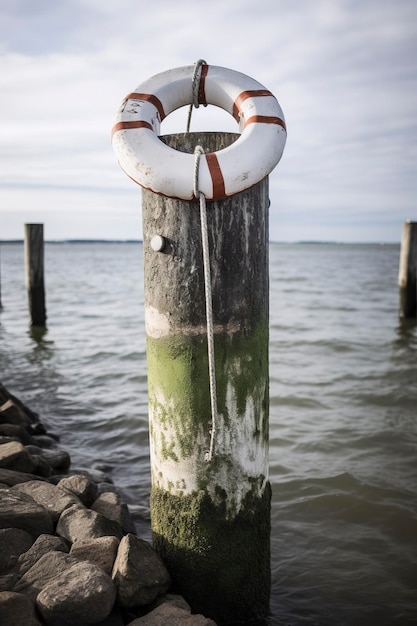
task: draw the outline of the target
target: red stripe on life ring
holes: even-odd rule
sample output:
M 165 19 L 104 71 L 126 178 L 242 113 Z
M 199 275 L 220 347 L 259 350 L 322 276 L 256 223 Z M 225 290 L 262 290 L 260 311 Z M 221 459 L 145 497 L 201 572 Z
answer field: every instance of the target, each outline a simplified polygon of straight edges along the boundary
M 137 100 L 149 102 L 154 105 L 157 109 L 159 113 L 161 123 L 165 119 L 166 115 L 161 101 L 153 94 L 139 93 L 134 92 L 127 95 L 125 99 L 126 100 L 132 99 Z
M 203 66 L 202 64 L 198 93 L 198 103 L 207 106 L 207 104 L 205 92 L 205 82 L 209 68 L 208 64 L 204 64 Z
M 284 121 L 280 117 L 266 116 L 257 115 L 249 118 L 245 121 L 244 125 L 245 127 L 250 124 L 257 123 L 276 124 L 280 126 L 286 131 L 286 126 Z
M 146 128 L 154 132 L 152 125 L 145 121 L 123 121 L 115 124 L 112 129 L 111 136 L 115 133 L 121 130 L 125 130 L 142 128 Z
M 222 172 L 217 157 L 215 153 L 208 153 L 204 156 L 206 156 L 207 163 L 212 181 L 213 187 L 213 199 L 218 199 L 226 197 L 225 184 Z
M 261 90 L 249 90 L 241 92 L 234 102 L 233 107 L 233 111 L 232 116 L 239 122 L 240 117 L 239 116 L 241 106 L 244 101 L 249 98 L 256 97 L 265 97 L 270 96 L 274 97 L 272 93 L 268 90 L 265 89 Z

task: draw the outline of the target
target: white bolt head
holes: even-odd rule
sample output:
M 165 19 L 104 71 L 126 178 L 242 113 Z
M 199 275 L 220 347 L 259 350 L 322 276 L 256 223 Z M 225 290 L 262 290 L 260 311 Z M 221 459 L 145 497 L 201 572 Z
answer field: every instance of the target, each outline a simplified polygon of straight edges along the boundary
M 162 251 L 165 245 L 165 238 L 160 235 L 154 235 L 151 240 L 151 247 L 155 252 L 159 252 Z

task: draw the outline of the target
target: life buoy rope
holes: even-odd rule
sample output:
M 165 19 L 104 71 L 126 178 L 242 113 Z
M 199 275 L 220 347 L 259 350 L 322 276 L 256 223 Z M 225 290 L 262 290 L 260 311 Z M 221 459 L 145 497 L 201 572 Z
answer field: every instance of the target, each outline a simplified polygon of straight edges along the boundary
M 269 174 L 281 158 L 286 139 L 286 129 L 284 117 L 280 106 L 273 94 L 262 85 L 246 75 L 226 68 L 203 64 L 199 73 L 198 88 L 193 83 L 194 66 L 176 68 L 156 75 L 140 85 L 124 99 L 116 117 L 112 132 L 112 143 L 120 165 L 127 175 L 140 185 L 157 193 L 174 198 L 194 200 L 193 182 L 194 156 L 168 147 L 159 138 L 160 124 L 172 111 L 195 102 L 195 92 L 199 105 L 213 104 L 230 113 L 239 124 L 241 135 L 234 143 L 224 149 L 201 156 L 199 168 L 199 188 L 208 200 L 218 200 L 238 193 L 252 186 Z

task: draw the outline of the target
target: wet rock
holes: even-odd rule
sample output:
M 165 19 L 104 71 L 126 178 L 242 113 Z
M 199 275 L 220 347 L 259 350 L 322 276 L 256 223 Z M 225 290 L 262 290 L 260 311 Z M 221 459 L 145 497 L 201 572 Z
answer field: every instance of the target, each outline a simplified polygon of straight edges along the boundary
M 16 471 L 0 467 L 0 483 L 4 484 L 10 487 L 17 484 L 29 481 L 34 479 L 43 480 L 42 478 L 38 478 L 30 473 Z
M 52 535 L 44 534 L 40 535 L 29 549 L 18 557 L 15 567 L 15 570 L 19 579 L 42 557 L 50 552 L 55 551 L 66 553 L 69 551 L 67 544 L 63 538 Z
M 67 554 L 59 551 L 52 551 L 43 555 L 21 578 L 14 587 L 14 591 L 26 594 L 35 599 L 38 594 L 43 589 L 50 583 L 54 581 L 60 574 L 76 563 L 75 559 Z
M 0 435 L 3 436 L 12 437 L 19 440 L 24 446 L 30 445 L 34 443 L 32 438 L 26 428 L 18 425 L 4 423 L 0 425 Z
M 99 537 L 106 536 L 115 536 L 120 539 L 123 535 L 123 531 L 118 523 L 108 519 L 96 512 L 81 505 L 74 504 L 62 513 L 57 524 L 56 533 L 72 543 L 86 541 Z
M 24 427 L 29 427 L 32 422 L 31 418 L 27 415 L 26 411 L 16 402 L 14 400 L 9 398 L 0 407 L 0 423 L 6 423 L 13 424 Z
M 42 482 L 33 480 L 13 486 L 11 491 L 17 491 L 28 495 L 39 504 L 45 508 L 50 514 L 54 523 L 58 520 L 63 511 L 74 504 L 81 504 L 76 496 L 60 489 L 56 486 L 47 482 Z
M 165 602 L 144 616 L 136 619 L 131 622 L 129 626 L 216 626 L 215 622 L 199 614 L 192 614 L 187 610 L 170 602 Z
M 91 509 L 112 520 L 117 522 L 123 529 L 125 533 L 131 533 L 136 534 L 135 525 L 130 515 L 129 510 L 126 504 L 116 492 L 104 492 L 106 493 L 101 493 L 91 506 Z
M 31 535 L 22 529 L 12 528 L 4 528 L 0 530 L 0 575 L 11 570 L 20 555 L 26 552 L 33 545 L 33 539 Z
M 0 467 L 16 471 L 31 473 L 35 465 L 31 457 L 24 447 L 20 442 L 13 441 L 0 445 Z
M 111 576 L 119 545 L 119 538 L 112 536 L 106 536 L 104 537 L 100 537 L 87 542 L 76 542 L 72 547 L 70 553 L 72 556 L 80 561 L 89 561 L 104 570 L 107 574 Z
M 90 507 L 93 502 L 95 501 L 98 496 L 98 489 L 97 484 L 84 475 L 77 474 L 62 478 L 57 485 L 60 489 L 65 489 L 75 494 L 86 507 Z
M 2 626 L 41 626 L 41 622 L 37 619 L 34 601 L 29 597 L 19 593 L 9 591 L 0 592 L 0 613 Z
M 11 489 L 0 489 L 0 528 L 18 528 L 26 531 L 35 538 L 42 534 L 53 534 L 53 524 L 51 516 L 46 510 L 29 496 L 23 493 L 16 492 Z
M 32 471 L 33 474 L 46 478 L 50 478 L 53 473 L 53 469 L 45 459 L 44 456 L 31 454 L 31 457 L 34 463 L 34 467 Z
M 28 407 L 18 398 L 8 391 L 4 385 L 0 383 L 0 403 L 2 404 L 9 400 L 13 401 L 17 405 L 19 406 L 22 411 L 26 414 L 31 421 L 36 423 L 39 417 L 37 413 L 33 411 Z
M 98 567 L 90 563 L 82 562 L 73 565 L 60 574 L 38 594 L 36 601 L 37 606 L 43 618 L 48 626 L 77 626 L 81 624 L 94 624 L 104 620 L 111 614 L 116 597 L 116 591 L 112 579 Z
M 121 540 L 112 575 L 118 591 L 118 599 L 120 606 L 128 608 L 150 604 L 160 595 L 166 593 L 170 586 L 171 582 L 170 576 L 161 559 L 151 545 L 132 534 L 128 534 Z

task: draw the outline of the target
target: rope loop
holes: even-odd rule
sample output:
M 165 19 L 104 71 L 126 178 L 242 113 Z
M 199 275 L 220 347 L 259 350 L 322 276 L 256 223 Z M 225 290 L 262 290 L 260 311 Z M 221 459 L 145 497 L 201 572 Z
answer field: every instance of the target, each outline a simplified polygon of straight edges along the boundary
M 190 104 L 187 121 L 187 127 L 186 132 L 190 132 L 190 128 L 193 106 L 198 109 L 200 105 L 198 100 L 199 88 L 201 78 L 202 66 L 208 63 L 203 59 L 199 59 L 195 64 L 192 78 L 192 82 L 193 102 Z M 207 107 L 207 104 L 203 105 Z

